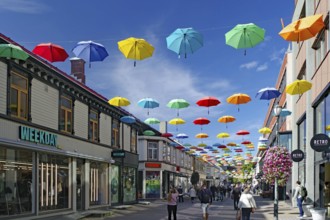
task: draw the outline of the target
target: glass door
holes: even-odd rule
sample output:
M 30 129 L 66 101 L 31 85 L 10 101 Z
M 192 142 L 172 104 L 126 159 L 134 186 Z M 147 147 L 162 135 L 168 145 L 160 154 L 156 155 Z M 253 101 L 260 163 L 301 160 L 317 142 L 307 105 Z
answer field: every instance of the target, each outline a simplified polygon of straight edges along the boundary
M 83 185 L 84 181 L 84 161 L 83 159 L 79 159 L 77 157 L 76 179 L 76 185 L 77 183 L 76 190 L 76 206 L 77 210 L 83 210 L 83 195 L 84 189 Z

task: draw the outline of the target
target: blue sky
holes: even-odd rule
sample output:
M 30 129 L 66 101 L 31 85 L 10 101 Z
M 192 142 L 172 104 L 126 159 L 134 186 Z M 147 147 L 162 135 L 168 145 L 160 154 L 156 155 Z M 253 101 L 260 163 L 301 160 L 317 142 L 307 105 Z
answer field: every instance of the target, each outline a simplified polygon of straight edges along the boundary
M 178 126 L 178 133 L 188 134 L 189 138 L 182 141 L 194 144 L 200 143 L 200 139 L 196 139 L 195 135 L 200 132 L 200 127 L 192 123 L 197 117 L 206 117 L 212 122 L 202 130 L 210 136 L 202 142 L 211 145 L 216 142 L 223 142 L 215 136 L 221 132 L 228 132 L 232 136 L 224 141 L 241 142 L 242 138 L 234 134 L 239 130 L 248 130 L 251 134 L 245 138 L 256 144 L 259 136 L 258 129 L 262 128 L 268 105 L 266 101 L 255 98 L 256 92 L 265 87 L 274 87 L 284 54 L 289 44 L 277 34 L 281 29 L 280 19 L 283 18 L 285 24 L 290 24 L 294 7 L 294 1 L 283 0 L 273 1 L 252 0 L 248 1 L 212 0 L 201 1 L 187 0 L 168 0 L 164 1 L 146 0 L 130 0 L 122 1 L 106 0 L 90 1 L 84 0 L 58 1 L 32 0 L 0 0 L 1 32 L 31 51 L 38 43 L 51 42 L 63 46 L 72 58 L 74 56 L 71 51 L 78 41 L 92 40 L 105 46 L 110 56 L 102 62 L 93 63 L 91 68 L 86 67 L 87 85 L 106 97 L 122 96 L 128 98 L 132 104 L 125 108 L 142 120 L 147 118 L 147 111 L 137 106 L 138 100 L 148 97 L 154 98 L 160 102 L 160 107 L 151 110 L 149 116 L 165 121 L 176 117 L 176 111 L 165 106 L 171 99 L 182 98 L 190 102 L 190 107 L 180 110 L 180 117 L 186 121 L 185 125 Z M 167 49 L 165 38 L 177 28 L 185 28 L 192 27 L 203 34 L 204 46 L 186 59 L 180 58 L 173 52 Z M 237 50 L 225 44 L 225 34 L 237 24 L 254 23 L 267 31 L 264 42 L 248 50 L 245 57 L 244 50 Z M 117 47 L 117 42 L 129 37 L 144 38 L 156 48 L 152 58 L 137 62 L 137 66 L 133 67 L 133 61 L 125 59 Z M 239 113 L 236 106 L 226 103 L 226 98 L 235 93 L 245 93 L 251 96 L 252 102 L 240 106 Z M 199 107 L 194 103 L 204 96 L 215 96 L 222 102 L 219 106 L 210 108 L 210 115 L 207 114 L 207 108 Z M 216 120 L 223 115 L 233 115 L 237 120 L 233 123 L 228 124 L 228 129 Z M 70 74 L 70 62 L 68 58 L 64 63 L 53 64 Z M 170 125 L 167 131 L 175 133 L 175 126 Z

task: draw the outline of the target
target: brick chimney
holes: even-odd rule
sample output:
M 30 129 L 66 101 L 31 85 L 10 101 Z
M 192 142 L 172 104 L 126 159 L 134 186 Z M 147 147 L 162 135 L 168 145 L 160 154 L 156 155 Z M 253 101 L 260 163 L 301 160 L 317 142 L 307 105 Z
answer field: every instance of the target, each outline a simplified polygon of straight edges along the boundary
M 85 84 L 85 61 L 83 59 L 76 57 L 70 59 L 71 63 L 71 75 L 76 79 L 84 84 Z

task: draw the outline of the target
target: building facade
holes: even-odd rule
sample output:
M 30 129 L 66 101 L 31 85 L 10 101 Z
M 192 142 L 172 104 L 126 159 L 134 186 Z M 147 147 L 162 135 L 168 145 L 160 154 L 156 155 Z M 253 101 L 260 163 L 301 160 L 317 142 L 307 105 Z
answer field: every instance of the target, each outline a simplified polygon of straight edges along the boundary
M 124 110 L 108 105 L 107 99 L 89 88 L 79 81 L 59 70 L 39 57 L 26 50 L 30 57 L 25 61 L 6 58 L 0 58 L 0 218 L 9 216 L 40 215 L 61 211 L 61 214 L 116 204 L 137 202 L 137 170 L 138 166 L 137 143 L 138 132 L 143 123 L 125 124 L 120 121 L 121 117 L 130 114 Z M 6 43 L 17 44 L 5 36 L 0 34 L 0 43 Z M 112 152 L 124 152 L 124 158 L 112 158 Z

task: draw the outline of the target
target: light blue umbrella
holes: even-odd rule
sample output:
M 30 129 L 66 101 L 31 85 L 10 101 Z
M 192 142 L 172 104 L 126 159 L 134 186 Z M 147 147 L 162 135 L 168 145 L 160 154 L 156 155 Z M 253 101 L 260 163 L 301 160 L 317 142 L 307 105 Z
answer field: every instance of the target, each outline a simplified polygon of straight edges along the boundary
M 292 112 L 289 110 L 284 108 L 284 109 L 281 110 L 280 117 L 286 117 L 290 115 L 291 115 Z M 275 114 L 273 111 L 273 116 L 275 116 Z
M 129 124 L 135 123 L 136 121 L 136 119 L 134 117 L 130 116 L 124 116 L 120 118 L 121 122 Z
M 267 87 L 265 88 L 264 88 L 258 91 L 258 92 L 255 97 L 260 96 L 261 101 L 262 100 L 268 100 L 276 98 L 280 96 L 281 95 L 281 91 L 280 93 L 276 88 Z
M 148 110 L 148 116 L 149 114 L 149 109 L 151 109 L 159 107 L 159 102 L 157 100 L 150 98 L 145 98 L 138 101 L 138 106 L 142 107 L 143 108 L 147 108 Z
M 101 44 L 91 41 L 80 41 L 72 50 L 72 51 L 75 55 L 76 56 L 82 59 L 87 62 L 89 62 L 89 67 L 91 62 L 102 61 L 108 56 L 108 54 L 104 46 Z
M 179 58 L 183 53 L 186 59 L 187 54 L 190 53 L 192 54 L 203 46 L 203 36 L 198 32 L 192 28 L 178 28 L 171 34 L 166 38 L 167 46 L 168 49 L 173 51 L 179 55 Z

